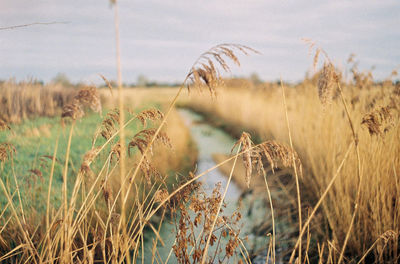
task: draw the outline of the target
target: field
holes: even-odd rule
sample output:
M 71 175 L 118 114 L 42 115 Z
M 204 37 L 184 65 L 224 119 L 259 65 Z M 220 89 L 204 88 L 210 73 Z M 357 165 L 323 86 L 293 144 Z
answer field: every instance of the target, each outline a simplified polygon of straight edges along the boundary
M 351 56 L 344 67 L 336 64 L 324 49 L 310 39 L 303 40 L 312 56 L 309 73 L 299 82 L 263 81 L 254 73 L 249 77 L 226 77 L 244 56 L 260 55 L 259 51 L 241 44 L 218 44 L 200 54 L 179 85 L 158 85 L 139 75 L 137 85 L 123 85 L 122 78 L 117 1 L 109 1 L 115 12 L 117 82 L 99 74 L 102 84 L 72 83 L 61 74 L 50 82 L 6 80 L 0 83 L 0 263 L 183 263 L 255 263 L 294 263 L 299 264 L 322 263 L 400 263 L 400 85 L 396 68 L 384 79 L 374 80 L 371 72 L 358 70 L 358 62 Z M 37 25 L 68 24 L 63 22 L 51 22 L 0 28 L 6 30 Z

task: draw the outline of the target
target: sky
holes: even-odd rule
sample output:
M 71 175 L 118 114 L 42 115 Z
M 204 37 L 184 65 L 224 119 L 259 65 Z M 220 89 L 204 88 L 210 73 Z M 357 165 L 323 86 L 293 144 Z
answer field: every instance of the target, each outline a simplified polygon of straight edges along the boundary
M 119 0 L 121 53 L 123 82 L 134 83 L 141 74 L 152 80 L 166 82 L 181 82 L 192 64 L 200 54 L 216 44 L 225 43 L 237 43 L 252 47 L 263 54 L 241 57 L 241 68 L 233 67 L 232 73 L 226 76 L 246 76 L 256 72 L 263 80 L 274 81 L 280 78 L 293 82 L 303 79 L 307 71 L 312 70 L 312 58 L 302 38 L 312 39 L 320 45 L 341 68 L 348 68 L 346 61 L 351 53 L 356 54 L 360 70 L 368 70 L 374 67 L 373 73 L 376 79 L 386 79 L 393 69 L 400 66 L 400 0 L 337 0 L 333 1 L 317 0 L 282 0 L 278 1 L 260 0 L 205 0 L 201 1 L 183 0 Z M 63 24 L 37 25 L 9 30 L 0 30 L 0 79 L 14 78 L 21 80 L 32 78 L 49 81 L 59 73 L 64 73 L 74 82 L 101 83 L 99 73 L 110 79 L 116 79 L 114 11 L 108 0 L 0 0 L 0 27 L 42 22 L 68 22 Z

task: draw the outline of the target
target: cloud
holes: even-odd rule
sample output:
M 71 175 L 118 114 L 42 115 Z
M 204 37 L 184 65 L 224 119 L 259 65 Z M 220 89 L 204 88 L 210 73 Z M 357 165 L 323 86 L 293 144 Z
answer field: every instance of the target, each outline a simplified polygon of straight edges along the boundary
M 225 0 L 203 1 L 171 0 L 148 0 L 144 1 L 120 0 L 121 39 L 124 80 L 128 82 L 134 81 L 140 73 L 145 73 L 150 79 L 171 80 L 178 80 L 186 74 L 187 69 L 199 54 L 211 46 L 223 42 L 233 42 L 245 44 L 262 51 L 263 55 L 243 60 L 243 68 L 234 74 L 248 74 L 256 71 L 265 79 L 276 80 L 281 73 L 287 79 L 294 80 L 302 78 L 311 63 L 307 53 L 307 49 L 300 39 L 304 37 L 312 38 L 321 44 L 337 62 L 343 63 L 350 53 L 355 52 L 366 69 L 376 64 L 376 76 L 383 78 L 393 68 L 397 66 L 400 56 L 397 48 L 400 44 L 400 33 L 398 29 L 400 6 L 397 0 L 377 1 L 372 0 L 304 1 L 296 0 L 276 1 L 254 0 Z M 35 74 L 38 78 L 49 79 L 58 72 L 64 72 L 76 81 L 86 79 L 100 71 L 115 76 L 115 56 L 113 12 L 107 0 L 89 0 L 81 1 L 21 0 L 17 1 L 5 0 L 0 11 L 0 26 L 14 25 L 42 21 L 71 21 L 65 25 L 37 26 L 9 31 L 0 31 L 0 79 L 8 78 L 12 75 L 18 78 L 25 78 L 27 74 Z

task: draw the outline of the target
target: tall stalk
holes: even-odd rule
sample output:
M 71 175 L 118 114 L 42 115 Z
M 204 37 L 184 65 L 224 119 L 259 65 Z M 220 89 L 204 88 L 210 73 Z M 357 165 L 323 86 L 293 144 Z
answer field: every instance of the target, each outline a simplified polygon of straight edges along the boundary
M 354 206 L 354 210 L 350 225 L 345 238 L 340 255 L 338 263 L 340 264 L 343 260 L 345 249 L 347 245 L 348 239 L 350 238 L 350 234 L 353 226 L 358 209 L 358 205 L 360 200 L 361 189 L 361 185 L 363 181 L 362 179 L 361 168 L 361 164 L 359 148 L 359 142 L 358 137 L 355 131 L 354 125 L 349 112 L 348 107 L 343 94 L 339 80 L 336 81 L 336 82 L 338 89 L 340 93 L 340 97 L 343 105 L 345 109 L 346 115 L 348 119 L 349 125 L 351 129 L 354 143 L 355 144 L 357 160 L 357 174 L 359 182 L 358 185 L 356 197 Z
M 299 178 L 296 163 L 295 165 L 295 160 L 294 153 L 292 153 L 293 166 L 295 174 L 296 183 L 297 195 L 298 206 L 299 224 L 299 234 L 303 233 L 302 232 L 302 217 L 301 202 L 301 198 L 299 182 Z M 283 83 L 281 78 L 280 82 L 282 91 L 283 101 L 285 113 L 286 121 L 288 132 L 289 141 L 291 149 L 294 149 L 293 146 L 292 138 L 291 133 L 289 121 L 287 109 L 286 98 Z M 302 238 L 300 235 L 299 240 L 298 252 L 299 258 L 299 263 L 301 263 L 302 255 Z

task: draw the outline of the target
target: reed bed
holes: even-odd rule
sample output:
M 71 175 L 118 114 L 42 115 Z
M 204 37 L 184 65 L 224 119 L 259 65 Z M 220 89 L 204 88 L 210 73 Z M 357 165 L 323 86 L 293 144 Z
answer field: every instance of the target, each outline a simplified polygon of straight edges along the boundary
M 165 173 L 160 167 L 166 163 L 168 169 L 175 169 L 173 160 L 181 160 L 193 155 L 194 150 L 184 142 L 188 135 L 179 128 L 169 128 L 170 122 L 174 120 L 174 107 L 179 96 L 185 87 L 202 89 L 206 86 L 212 95 L 221 79 L 217 67 L 229 71 L 228 60 L 239 65 L 236 52 L 247 54 L 255 51 L 245 46 L 233 44 L 223 44 L 214 47 L 200 56 L 190 69 L 186 78 L 170 104 L 165 110 L 165 114 L 156 108 L 148 108 L 140 111 L 130 106 L 120 105 L 123 90 L 119 87 L 119 108 L 107 111 L 92 137 L 92 143 L 74 174 L 70 174 L 72 146 L 73 139 L 81 120 L 91 111 L 102 113 L 101 93 L 94 87 L 84 87 L 77 91 L 63 106 L 60 114 L 63 130 L 58 131 L 66 136 L 65 154 L 62 158 L 58 156 L 59 139 L 55 143 L 53 152 L 45 155 L 51 162 L 45 175 L 48 185 L 45 189 L 47 196 L 44 216 L 24 206 L 19 176 L 13 173 L 13 162 L 18 159 L 16 148 L 11 143 L 1 142 L 1 153 L 2 173 L 4 166 L 11 169 L 11 178 L 0 177 L 0 187 L 6 199 L 6 203 L 0 214 L 1 227 L 0 232 L 0 261 L 15 263 L 58 263 L 131 262 L 144 257 L 144 231 L 150 229 L 156 234 L 158 242 L 163 243 L 157 232 L 164 220 L 168 208 L 179 209 L 180 217 L 188 199 L 176 199 L 179 195 L 190 196 L 195 189 L 195 181 L 207 172 L 185 175 Z M 203 241 L 191 256 L 192 250 L 186 252 L 186 258 L 179 254 L 187 245 L 177 244 L 174 252 L 179 262 L 186 263 L 188 255 L 194 262 L 203 263 L 210 260 L 211 250 L 217 228 L 227 225 L 225 216 L 218 216 L 224 201 L 223 197 L 212 202 L 213 209 L 209 212 L 202 209 L 195 211 L 204 215 Z M 62 187 L 56 195 L 60 200 L 60 206 L 52 205 L 54 169 L 59 162 L 62 169 Z M 228 258 L 238 254 L 240 238 L 233 228 L 230 233 L 223 236 L 227 238 Z M 2 133 L 13 133 L 13 129 L 5 119 L 1 122 Z M 171 136 L 179 138 L 180 149 L 175 149 Z M 178 238 L 186 228 L 184 224 L 180 224 L 176 234 Z M 173 152 L 165 155 L 159 154 L 161 149 L 166 154 L 165 148 L 172 148 Z M 132 132 L 129 128 L 132 123 L 138 128 Z M 221 197 L 217 189 L 213 195 Z M 126 119 L 121 120 L 122 113 L 126 114 Z M 157 249 L 153 255 L 153 260 L 158 254 Z M 177 167 L 182 167 L 182 163 L 175 163 Z M 172 122 L 179 126 L 182 122 Z M 189 218 L 187 224 L 192 225 Z
M 145 263 L 145 231 L 150 230 L 154 234 L 151 263 L 167 263 L 173 253 L 177 263 L 205 263 L 224 262 L 251 263 L 251 257 L 240 236 L 240 213 L 224 214 L 225 198 L 237 162 L 242 161 L 244 169 L 243 182 L 248 188 L 254 177 L 262 177 L 265 184 L 266 199 L 270 206 L 271 238 L 266 263 L 277 263 L 281 256 L 277 256 L 276 216 L 281 214 L 269 184 L 271 179 L 265 171 L 286 167 L 291 170 L 293 187 L 288 195 L 296 212 L 289 217 L 296 219 L 298 232 L 294 238 L 291 253 L 285 260 L 291 263 L 326 262 L 334 263 L 353 262 L 394 262 L 399 260 L 399 203 L 398 198 L 400 182 L 398 175 L 400 147 L 399 140 L 399 87 L 389 83 L 378 85 L 369 80 L 369 75 L 358 74 L 353 68 L 354 83 L 345 82 L 324 51 L 315 47 L 314 64 L 318 63 L 318 55 L 324 58 L 321 71 L 315 76 L 296 86 L 252 84 L 242 80 L 239 85 L 228 82 L 232 87 L 222 88 L 223 80 L 221 73 L 230 71 L 229 63 L 240 65 L 237 53 L 246 55 L 258 52 L 248 47 L 235 44 L 220 44 L 201 54 L 189 70 L 185 79 L 174 95 L 167 91 L 163 98 L 171 96 L 171 103 L 160 102 L 156 107 L 137 109 L 147 99 L 119 88 L 118 99 L 103 104 L 101 98 L 105 91 L 100 92 L 94 87 L 83 87 L 57 106 L 63 129 L 58 132 L 66 139 L 64 155 L 58 157 L 59 139 L 54 143 L 54 151 L 44 156 L 51 161 L 44 175 L 30 169 L 33 174 L 47 179 L 43 194 L 47 196 L 44 215 L 24 207 L 20 179 L 13 169 L 18 157 L 17 150 L 11 142 L 0 143 L 0 157 L 1 167 L 0 188 L 7 200 L 0 212 L 0 261 L 14 263 Z M 202 172 L 178 174 L 166 172 L 183 166 L 181 161 L 195 152 L 186 130 L 181 129 L 182 123 L 176 116 L 174 108 L 186 88 L 192 95 L 196 90 L 209 92 L 185 100 L 181 103 L 235 125 L 255 132 L 260 140 L 254 142 L 250 133 L 242 132 L 232 150 L 232 155 L 212 168 Z M 91 111 L 102 113 L 103 105 L 109 105 L 93 133 L 90 146 L 72 175 L 70 171 L 73 139 L 81 120 Z M 196 181 L 211 171 L 233 161 L 226 187 L 216 186 L 210 197 L 204 194 Z M 169 220 L 175 224 L 175 242 L 166 259 L 161 258 L 157 245 L 164 243 L 160 233 L 163 222 Z M 0 125 L 1 133 L 14 133 L 11 123 L 36 114 L 48 114 L 23 108 L 17 118 L 10 114 L 3 116 Z M 57 194 L 60 201 L 58 206 L 52 203 L 54 170 L 56 166 L 62 166 L 61 185 Z M 12 172 L 7 179 L 3 176 L 4 168 Z M 114 89 L 104 77 L 111 94 Z M 20 98 L 15 94 L 13 102 L 20 102 Z M 23 97 L 27 103 L 33 100 Z
M 76 90 L 70 87 L 63 87 L 57 84 L 53 84 L 43 85 L 32 81 L 20 82 L 18 83 L 12 80 L 11 80 L 0 83 L 1 100 L 0 107 L 0 119 L 9 123 L 18 123 L 29 118 L 44 116 L 52 117 L 60 114 L 63 106 L 72 99 Z
M 371 262 L 397 261 L 399 257 L 399 233 L 400 225 L 398 196 L 400 183 L 399 174 L 400 162 L 399 158 L 400 152 L 399 107 L 400 103 L 399 86 L 389 81 L 378 83 L 364 80 L 368 75 L 359 73 L 352 68 L 353 80 L 346 82 L 342 80 L 334 81 L 329 75 L 336 71 L 325 64 L 320 72 L 296 85 L 291 85 L 286 88 L 286 109 L 283 103 L 282 88 L 275 84 L 266 84 L 262 87 L 251 85 L 241 87 L 237 86 L 221 88 L 216 100 L 211 100 L 205 95 L 196 95 L 182 104 L 206 115 L 224 127 L 234 127 L 253 132 L 261 141 L 271 139 L 289 144 L 285 113 L 288 116 L 293 144 L 304 166 L 304 174 L 300 179 L 302 202 L 302 208 L 314 207 L 324 193 L 321 208 L 317 212 L 318 216 L 311 223 L 311 235 L 316 241 L 314 246 L 319 248 L 323 261 L 338 262 L 354 262 L 360 260 Z M 341 87 L 345 108 L 337 86 L 338 82 Z M 351 154 L 345 156 L 351 144 Z M 358 146 L 359 159 L 355 148 L 354 143 Z M 296 192 L 289 194 L 296 199 Z M 340 165 L 346 156 L 343 167 Z M 303 221 L 308 218 L 303 214 Z M 314 257 L 319 253 L 313 252 Z

